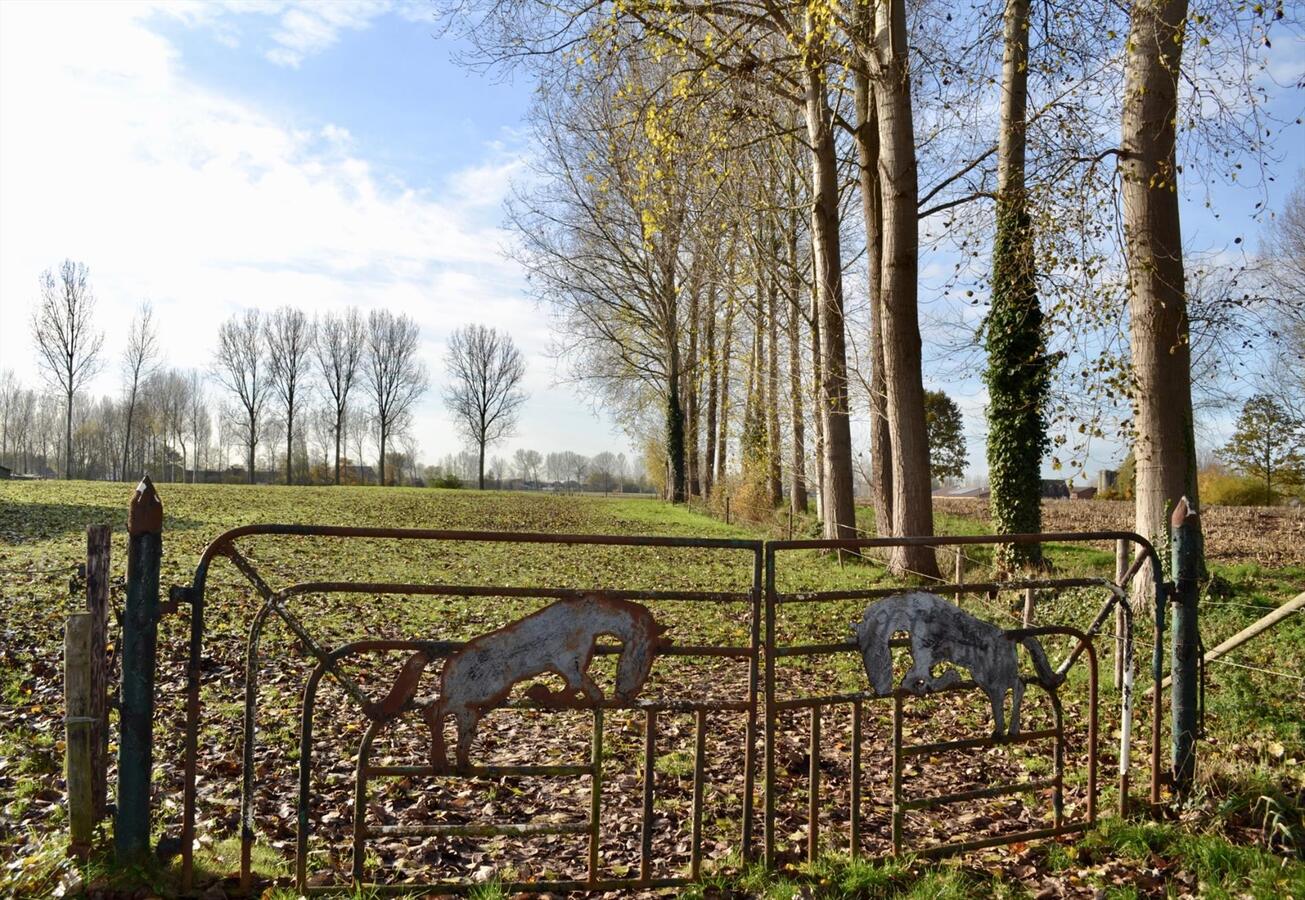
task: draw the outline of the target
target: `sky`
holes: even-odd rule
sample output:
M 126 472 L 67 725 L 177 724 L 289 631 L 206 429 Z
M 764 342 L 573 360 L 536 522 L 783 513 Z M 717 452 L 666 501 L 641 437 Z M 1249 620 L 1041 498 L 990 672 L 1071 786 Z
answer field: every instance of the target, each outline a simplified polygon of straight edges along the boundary
M 451 330 L 471 320 L 508 330 L 527 356 L 529 397 L 517 436 L 495 451 L 509 457 L 513 449 L 632 452 L 628 440 L 572 386 L 560 382 L 565 368 L 548 355 L 548 316 L 529 299 L 521 270 L 506 257 L 503 201 L 514 178 L 523 177 L 531 146 L 524 119 L 531 99 L 530 83 L 470 72 L 450 59 L 458 44 L 438 32 L 429 3 L 376 0 L 225 3 L 32 3 L 0 2 L 0 363 L 31 384 L 38 379 L 29 328 L 40 273 L 68 257 L 88 264 L 105 338 L 105 368 L 90 388 L 96 394 L 114 393 L 129 320 L 142 299 L 152 302 L 169 366 L 207 368 L 219 324 L 241 308 L 292 304 L 316 314 L 353 305 L 406 312 L 422 326 L 422 357 L 432 374 L 432 389 L 415 413 L 414 433 L 428 462 L 463 447 L 441 401 L 444 345 Z M 1279 200 L 1305 165 L 1305 137 L 1298 125 L 1276 135 L 1270 145 L 1279 181 L 1268 190 L 1187 179 L 1183 209 L 1185 237 L 1193 249 L 1232 255 L 1254 249 L 1262 227 L 1254 203 Z M 1301 92 L 1290 87 L 1305 69 L 1305 43 L 1287 39 L 1273 52 L 1270 109 L 1289 121 L 1300 114 Z M 926 365 L 925 386 L 948 389 L 964 409 L 973 473 L 983 472 L 983 391 L 977 377 L 949 384 Z M 924 259 L 922 310 L 930 315 L 930 275 L 948 270 L 946 259 Z M 1094 446 L 1087 472 L 1116 461 L 1120 448 L 1106 441 Z M 1210 422 L 1210 443 L 1227 429 L 1228 416 Z M 1204 208 L 1209 195 L 1220 216 Z
M 630 452 L 629 440 L 556 376 L 545 316 L 527 296 L 521 271 L 504 257 L 503 200 L 527 153 L 523 125 L 531 88 L 470 73 L 451 62 L 451 42 L 438 36 L 430 5 L 361 2 L 236 4 L 24 3 L 0 2 L 0 368 L 11 368 L 29 385 L 38 379 L 29 326 L 41 272 L 69 257 L 89 266 L 107 365 L 90 387 L 95 394 L 116 393 L 128 325 L 142 299 L 151 301 L 169 366 L 207 368 L 220 322 L 244 307 L 300 306 L 311 314 L 348 307 L 403 311 L 418 321 L 432 387 L 415 414 L 414 431 L 428 462 L 463 448 L 442 402 L 444 348 L 450 331 L 470 321 L 507 329 L 527 356 L 527 402 L 516 438 L 493 451 L 510 457 L 512 449 Z

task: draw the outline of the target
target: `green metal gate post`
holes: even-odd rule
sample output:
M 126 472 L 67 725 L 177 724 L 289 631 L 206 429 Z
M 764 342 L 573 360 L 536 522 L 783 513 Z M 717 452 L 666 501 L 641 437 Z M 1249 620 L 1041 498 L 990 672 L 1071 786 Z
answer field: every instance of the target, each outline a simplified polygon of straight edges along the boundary
M 1175 793 L 1181 796 L 1189 790 L 1194 776 L 1196 756 L 1199 637 L 1198 626 L 1198 581 L 1201 568 L 1201 544 L 1198 512 L 1191 508 L 1186 498 L 1181 498 L 1171 516 L 1172 542 L 1172 567 L 1175 589 L 1172 599 L 1174 610 L 1171 669 L 1172 673 L 1172 768 Z
M 121 701 L 115 841 L 118 858 L 123 862 L 140 862 L 149 854 L 153 700 L 156 660 L 157 626 L 160 614 L 159 593 L 163 508 L 148 475 L 139 484 L 131 502 L 128 521 L 129 541 L 127 571 L 127 594 L 123 617 Z

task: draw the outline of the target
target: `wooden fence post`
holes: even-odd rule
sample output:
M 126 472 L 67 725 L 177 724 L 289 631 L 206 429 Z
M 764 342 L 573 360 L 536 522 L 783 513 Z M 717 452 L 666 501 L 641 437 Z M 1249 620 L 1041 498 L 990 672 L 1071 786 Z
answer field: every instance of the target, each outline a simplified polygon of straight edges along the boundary
M 1201 566 L 1201 551 L 1199 533 L 1199 516 L 1183 497 L 1175 507 L 1171 518 L 1172 564 L 1175 586 L 1171 668 L 1173 683 L 1171 697 L 1172 721 L 1172 764 L 1175 792 L 1181 796 L 1189 790 L 1195 773 L 1196 755 L 1199 635 L 1198 628 L 1198 579 Z
M 93 725 L 96 721 L 92 714 L 92 645 L 93 615 L 88 612 L 73 612 L 66 619 L 64 650 L 65 738 L 65 779 L 67 794 L 70 835 L 69 854 L 85 862 L 89 857 L 95 821 L 93 787 Z
M 115 840 L 118 858 L 124 862 L 139 862 L 149 854 L 153 699 L 159 605 L 159 582 L 162 547 L 162 505 L 147 475 L 139 484 L 131 502 L 128 522 L 129 542 L 127 570 L 127 592 L 123 624 L 122 675 Z
M 89 716 L 94 719 L 91 729 L 91 742 L 94 816 L 97 822 L 105 817 L 107 802 L 108 724 L 108 704 L 107 641 L 111 534 L 111 526 L 103 524 L 87 526 L 87 605 L 92 621 L 90 642 L 91 688 Z

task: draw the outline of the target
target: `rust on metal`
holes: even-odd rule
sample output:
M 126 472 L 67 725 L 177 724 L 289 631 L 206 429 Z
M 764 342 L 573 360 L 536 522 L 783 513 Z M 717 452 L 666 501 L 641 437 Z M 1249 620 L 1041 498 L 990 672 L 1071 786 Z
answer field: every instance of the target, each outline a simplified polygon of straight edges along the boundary
M 882 697 L 892 692 L 893 668 L 889 642 L 897 631 L 909 632 L 912 666 L 898 687 L 917 697 L 951 688 L 962 680 L 954 668 L 934 677 L 933 670 L 942 661 L 965 667 L 991 702 L 995 735 L 1017 735 L 1024 683 L 1020 675 L 1015 641 L 1000 628 L 975 617 L 937 595 L 919 590 L 894 595 L 869 606 L 860 622 L 852 627 L 868 675 L 877 694 Z M 1053 671 L 1039 642 L 1031 636 L 1020 639 L 1034 663 L 1040 685 L 1051 691 L 1065 678 Z M 1009 729 L 1004 714 L 1005 696 L 1012 695 Z
M 436 772 L 446 771 L 448 763 L 443 731 L 445 717 L 453 716 L 457 726 L 456 763 L 461 770 L 470 765 L 470 747 L 483 712 L 502 705 L 515 685 L 541 675 L 554 674 L 565 680 L 567 690 L 552 692 L 542 683 L 531 684 L 526 695 L 544 708 L 593 708 L 607 700 L 588 672 L 600 634 L 621 640 L 613 701 L 629 704 L 643 687 L 665 633 L 645 606 L 592 592 L 577 600 L 561 600 L 490 633 L 476 637 L 447 658 L 440 676 L 438 696 L 424 707 L 423 715 L 431 731 L 431 763 Z M 372 718 L 389 718 L 403 709 L 412 699 L 430 657 L 420 650 L 405 663 L 391 691 L 372 713 Z
M 145 475 L 139 483 L 130 502 L 128 518 L 128 534 L 133 537 L 148 533 L 159 533 L 163 528 L 163 508 L 162 503 L 149 477 Z
M 369 837 L 517 838 L 562 834 L 589 840 L 584 878 L 505 883 L 505 891 L 604 891 L 681 886 L 703 877 L 702 840 L 707 771 L 706 733 L 728 714 L 746 716 L 740 857 L 752 859 L 756 778 L 763 782 L 765 862 L 775 864 L 776 785 L 775 744 L 781 710 L 809 710 L 807 855 L 819 853 L 821 805 L 831 831 L 850 826 L 850 853 L 863 850 L 862 745 L 868 739 L 864 703 L 892 702 L 893 802 L 891 825 L 893 850 L 935 856 L 1083 830 L 1096 818 L 1097 664 L 1090 640 L 1115 606 L 1127 609 L 1128 583 L 1146 564 L 1159 582 L 1154 549 L 1137 535 L 1113 532 L 776 542 L 687 538 L 620 537 L 292 525 L 254 525 L 226 532 L 206 548 L 183 600 L 191 605 L 191 661 L 188 674 L 183 873 L 188 880 L 195 832 L 195 778 L 205 583 L 212 558 L 229 558 L 265 601 L 251 629 L 246 662 L 246 791 L 242 799 L 242 881 L 249 884 L 248 861 L 254 838 L 252 815 L 254 725 L 262 622 L 275 614 L 316 660 L 305 689 L 299 753 L 299 805 L 295 881 L 301 894 L 338 890 L 346 885 L 308 886 L 306 875 L 311 821 L 312 721 L 318 683 L 328 674 L 340 682 L 368 720 L 356 761 L 353 880 L 360 890 L 469 890 L 467 879 L 421 884 L 365 884 L 365 843 Z M 933 631 L 923 654 L 914 640 L 894 641 L 889 601 L 903 589 L 857 587 L 850 590 L 782 593 L 776 589 L 775 551 L 914 545 L 926 546 L 1097 541 L 1125 537 L 1140 548 L 1123 584 L 1104 578 L 1043 579 L 932 586 L 928 594 L 1107 587 L 1114 595 L 1087 633 L 1054 626 L 1006 631 L 977 619 L 959 620 L 960 609 L 938 595 L 926 603 L 951 624 Z M 598 590 L 587 587 L 319 581 L 272 588 L 236 546 L 239 539 L 252 536 L 305 537 L 739 550 L 753 554 L 753 576 L 750 590 Z M 296 614 L 296 599 L 309 595 L 444 596 L 554 600 L 534 613 L 469 642 L 422 640 L 360 641 L 327 651 Z M 590 778 L 588 809 L 565 821 L 368 824 L 368 785 L 376 779 L 533 777 Z M 904 703 L 921 693 L 964 691 L 1015 693 L 1029 683 L 1048 691 L 1056 727 L 1018 733 L 1018 701 L 1000 735 L 903 744 Z M 476 723 L 490 709 L 562 709 L 589 708 L 594 724 L 587 761 L 544 765 L 469 764 Z M 615 708 L 642 712 L 642 809 L 639 814 L 638 867 L 629 878 L 611 878 L 602 859 L 603 710 Z M 906 797 L 901 779 L 908 759 L 1034 741 L 1051 742 L 1055 758 L 1051 776 L 1034 782 L 988 785 L 922 798 Z M 1052 826 L 920 848 L 906 846 L 905 813 L 969 800 L 1048 791 L 1052 791 Z M 686 870 L 666 875 L 665 861 L 653 852 L 658 740 L 661 713 L 688 713 L 694 717 L 692 792 Z M 656 655 L 747 660 L 748 688 L 743 696 L 700 699 L 674 693 L 651 700 L 638 697 Z M 641 602 L 748 603 L 750 639 L 735 646 L 671 645 Z M 1079 659 L 1089 665 L 1087 815 L 1068 816 L 1064 801 L 1067 730 L 1055 683 Z M 874 689 L 817 696 L 784 696 L 776 659 L 860 653 Z M 782 603 L 882 600 L 870 606 L 851 642 L 813 635 L 803 644 L 784 645 L 777 639 L 776 610 Z M 423 765 L 372 762 L 372 744 L 381 732 L 414 710 L 432 722 L 431 760 Z M 406 652 L 389 692 L 377 702 L 338 665 L 347 655 Z M 851 811 L 822 795 L 821 756 L 831 744 L 851 752 Z M 869 659 L 899 645 L 912 648 L 913 677 L 881 691 Z M 608 698 L 587 672 L 597 655 L 618 655 L 616 691 Z M 1058 671 L 1051 670 L 1036 639 L 1054 634 L 1078 639 Z M 851 748 L 820 733 L 841 706 L 852 711 Z M 450 775 L 441 729 L 448 715 L 458 720 L 457 766 Z M 996 655 L 942 645 L 995 633 Z M 433 701 L 417 698 L 423 672 L 444 661 Z M 1031 652 L 1038 678 L 1018 677 L 1018 644 Z M 969 671 L 970 681 L 954 672 L 935 678 L 929 661 L 949 661 Z M 567 687 L 556 692 L 535 678 L 560 675 Z

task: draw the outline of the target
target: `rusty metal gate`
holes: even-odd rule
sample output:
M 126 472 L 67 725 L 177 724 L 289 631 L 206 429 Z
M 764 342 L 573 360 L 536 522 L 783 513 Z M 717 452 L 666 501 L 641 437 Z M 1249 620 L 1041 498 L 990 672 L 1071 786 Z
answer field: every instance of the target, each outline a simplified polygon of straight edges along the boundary
M 367 884 L 366 848 L 369 838 L 571 835 L 588 839 L 585 878 L 505 884 L 509 890 L 608 890 L 685 885 L 701 878 L 706 736 L 722 714 L 744 719 L 742 809 L 737 825 L 739 858 L 753 860 L 758 750 L 764 755 L 762 828 L 765 864 L 776 865 L 776 747 L 781 713 L 809 711 L 807 858 L 814 860 L 820 851 L 822 717 L 844 708 L 851 714 L 850 794 L 845 815 L 850 853 L 862 853 L 862 748 L 866 707 L 881 699 L 892 706 L 891 853 L 914 852 L 931 856 L 1078 831 L 1096 821 L 1097 661 L 1093 639 L 1116 608 L 1123 614 L 1127 675 L 1121 689 L 1120 805 L 1127 802 L 1132 695 L 1132 614 L 1128 584 L 1148 565 L 1159 597 L 1166 596 L 1158 558 L 1147 540 L 1127 532 L 771 542 L 725 539 L 615 536 L 256 524 L 228 531 L 205 549 L 190 586 L 172 588 L 171 602 L 190 607 L 182 842 L 183 882 L 188 888 L 193 878 L 206 583 L 212 560 L 225 556 L 263 599 L 249 630 L 245 668 L 240 811 L 241 883 L 250 885 L 254 824 L 256 722 L 259 692 L 259 641 L 265 624 L 275 615 L 316 660 L 304 689 L 299 745 L 295 883 L 304 894 L 360 886 L 389 890 L 466 889 L 467 879 L 415 885 Z M 914 693 L 906 690 L 817 693 L 785 684 L 776 664 L 786 660 L 846 658 L 858 645 L 845 639 L 818 643 L 786 641 L 776 628 L 779 611 L 792 605 L 874 601 L 904 592 L 901 586 L 817 591 L 777 590 L 778 555 L 798 551 L 851 552 L 905 545 L 952 547 L 1040 542 L 1076 543 L 1126 539 L 1138 549 L 1133 565 L 1115 578 L 1047 578 L 928 586 L 939 596 L 1030 589 L 1103 588 L 1109 597 L 1087 629 L 1047 626 L 1005 632 L 1012 642 L 1060 634 L 1076 642 L 1057 670 L 1061 677 L 1082 658 L 1088 668 L 1086 814 L 1067 819 L 1064 804 L 1067 727 L 1062 704 L 1052 689 L 1053 727 L 1018 734 L 907 744 L 903 734 L 904 705 Z M 294 539 L 371 539 L 439 543 L 707 549 L 736 554 L 750 565 L 750 587 L 743 590 L 637 590 L 418 582 L 310 581 L 273 589 L 238 544 L 254 536 Z M 413 695 L 425 663 L 443 659 L 442 679 L 450 678 L 451 663 L 494 651 L 493 641 L 561 604 L 577 604 L 601 619 L 585 647 L 571 650 L 581 661 L 572 693 L 529 690 L 522 699 L 507 699 L 514 680 L 499 695 L 460 710 L 471 720 L 492 709 L 581 710 L 592 719 L 587 759 L 560 765 L 471 765 L 465 756 L 464 718 L 445 703 L 445 681 L 438 701 L 421 701 Z M 590 779 L 588 811 L 585 822 L 510 822 L 402 825 L 368 823 L 369 788 L 377 779 L 449 777 L 547 776 Z M 322 646 L 289 603 L 296 597 L 362 592 L 377 595 L 551 600 L 554 604 L 497 631 L 468 642 L 441 640 L 361 640 L 334 647 Z M 368 721 L 358 745 L 353 792 L 353 857 L 348 884 L 308 884 L 307 865 L 311 831 L 313 727 L 319 685 L 328 674 L 356 702 Z M 593 654 L 635 658 L 629 637 L 610 643 L 621 632 L 607 619 L 648 614 L 638 603 L 709 603 L 746 626 L 747 639 L 733 644 L 693 644 L 657 637 L 644 667 L 611 697 L 593 696 L 584 670 Z M 604 773 L 604 713 L 616 709 L 642 717 L 642 795 L 638 873 L 624 877 L 605 871 L 599 854 Z M 1054 760 L 1052 777 L 920 798 L 906 797 L 902 771 L 907 759 L 962 750 L 1051 740 Z M 694 724 L 688 874 L 658 872 L 652 841 L 659 714 L 691 714 Z M 902 833 L 906 813 L 963 801 L 1041 791 L 1051 791 L 1051 826 L 912 849 Z M 653 655 L 735 661 L 748 669 L 739 696 L 637 698 Z M 399 765 L 373 761 L 374 742 L 407 711 L 420 711 L 432 729 L 430 764 Z M 380 705 L 342 668 L 345 661 L 394 650 L 413 654 L 390 696 Z M 1151 801 L 1159 801 L 1159 693 L 1152 712 Z M 444 715 L 458 716 L 458 763 L 449 768 L 443 745 Z M 1158 601 L 1152 675 L 1161 677 L 1164 603 Z M 974 682 L 947 685 L 947 692 L 974 689 Z M 525 630 L 516 636 L 533 650 L 536 644 Z M 650 614 L 644 632 L 657 635 Z
M 729 713 L 745 719 L 744 787 L 739 841 L 745 855 L 751 855 L 758 701 L 762 542 L 750 540 L 518 533 L 283 525 L 259 525 L 230 530 L 206 548 L 190 586 L 172 589 L 172 601 L 191 605 L 191 636 L 188 669 L 182 850 L 183 882 L 189 886 L 193 877 L 201 669 L 204 634 L 205 587 L 211 561 L 222 556 L 231 561 L 264 600 L 250 628 L 246 658 L 240 826 L 242 886 L 250 885 L 253 842 L 254 759 L 259 672 L 259 642 L 265 622 L 275 614 L 317 660 L 305 687 L 301 729 L 297 810 L 296 885 L 304 893 L 338 890 L 349 885 L 307 885 L 306 861 L 310 831 L 309 815 L 313 716 L 319 683 L 329 673 L 371 718 L 358 749 L 352 876 L 362 883 L 365 842 L 369 836 L 520 836 L 559 834 L 587 835 L 589 865 L 586 879 L 507 885 L 535 890 L 611 889 L 639 886 L 670 886 L 690 883 L 700 875 L 704 748 L 709 714 Z M 436 774 L 432 766 L 373 765 L 371 757 L 372 742 L 395 717 L 377 714 L 374 702 L 339 665 L 346 658 L 379 651 L 412 650 L 432 659 L 446 658 L 466 645 L 450 641 L 359 641 L 335 648 L 322 647 L 287 603 L 297 596 L 360 592 L 382 595 L 549 599 L 561 602 L 601 594 L 604 601 L 685 602 L 719 604 L 747 622 L 748 641 L 733 645 L 660 644 L 657 655 L 730 660 L 747 666 L 746 689 L 737 697 L 657 701 L 607 699 L 591 705 L 593 726 L 590 759 L 580 765 L 469 766 L 454 770 L 457 776 L 586 776 L 592 783 L 589 822 L 582 824 L 499 823 L 478 825 L 368 826 L 365 813 L 369 782 L 382 777 L 421 777 Z M 441 583 L 303 582 L 274 590 L 238 546 L 240 539 L 258 536 L 391 539 L 403 541 L 731 550 L 750 564 L 750 588 L 742 591 L 620 590 Z M 641 826 L 641 859 L 637 877 L 604 877 L 598 860 L 599 824 L 603 770 L 603 714 L 613 709 L 635 711 L 644 717 L 643 814 Z M 653 770 L 659 713 L 692 713 L 696 721 L 691 869 L 688 877 L 655 875 L 652 851 Z M 495 706 L 550 708 L 546 702 L 528 698 Z M 621 652 L 610 645 L 594 646 L 598 655 Z M 444 888 L 466 887 L 466 882 L 454 882 Z

